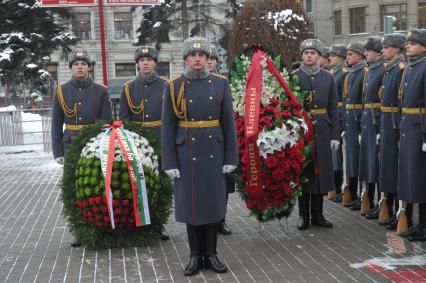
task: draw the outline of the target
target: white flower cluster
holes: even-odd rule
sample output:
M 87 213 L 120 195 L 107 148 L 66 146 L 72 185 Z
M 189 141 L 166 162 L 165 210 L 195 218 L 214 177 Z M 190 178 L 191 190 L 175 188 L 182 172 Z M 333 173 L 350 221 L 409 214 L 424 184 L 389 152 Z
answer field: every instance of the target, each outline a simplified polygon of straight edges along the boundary
M 302 117 L 298 122 L 290 119 L 285 122 L 286 123 L 281 125 L 281 128 L 277 127 L 271 131 L 267 131 L 263 130 L 258 136 L 257 145 L 259 149 L 259 155 L 266 159 L 268 154 L 274 154 L 275 151 L 280 151 L 284 150 L 287 146 L 291 148 L 295 146 L 301 134 L 301 127 L 306 131 L 307 129 L 307 125 Z M 291 130 L 287 129 L 287 124 Z
M 247 74 L 249 70 L 251 63 L 251 59 L 248 57 L 244 55 L 243 54 L 240 58 L 242 63 L 243 70 L 246 75 L 240 80 L 238 80 L 232 81 L 231 86 L 231 90 L 233 101 L 234 110 L 240 115 L 244 114 L 245 103 L 244 102 L 245 99 L 246 81 Z
M 133 132 L 126 130 L 124 130 L 128 137 L 131 143 L 134 143 L 135 147 L 137 148 L 138 154 L 141 157 L 143 166 L 150 168 L 155 174 L 159 174 L 158 167 L 159 169 L 158 156 L 154 154 L 154 150 L 149 144 L 147 139 Z M 100 159 L 99 151 L 101 136 L 102 138 L 103 133 L 101 133 L 95 137 L 90 139 L 90 140 L 83 149 L 81 153 L 81 157 L 89 158 L 96 158 Z M 123 154 L 120 146 L 117 140 L 115 146 L 114 161 L 123 162 L 126 160 Z
M 279 99 L 280 95 L 281 89 L 278 82 L 273 74 L 267 70 L 266 69 L 267 65 L 265 56 L 261 61 L 262 69 L 263 67 L 262 74 L 262 88 L 261 103 L 264 107 L 270 104 L 270 101 L 272 98 Z

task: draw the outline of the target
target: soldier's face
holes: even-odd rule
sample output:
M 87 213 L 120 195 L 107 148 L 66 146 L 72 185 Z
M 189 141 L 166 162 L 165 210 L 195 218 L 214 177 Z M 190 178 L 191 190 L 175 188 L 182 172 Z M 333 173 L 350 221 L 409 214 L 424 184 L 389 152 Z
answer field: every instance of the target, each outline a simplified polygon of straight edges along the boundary
M 139 59 L 137 65 L 141 73 L 146 75 L 151 74 L 154 70 L 157 64 L 156 63 L 152 58 L 148 57 L 143 57 Z
M 349 66 L 353 66 L 359 63 L 362 59 L 363 58 L 361 54 L 356 53 L 352 51 L 348 51 L 347 54 L 347 62 Z
M 309 66 L 311 66 L 316 65 L 320 58 L 320 56 L 319 52 L 313 49 L 307 49 L 303 51 L 302 56 L 303 63 L 304 63 Z
M 208 70 L 211 71 L 215 69 L 216 68 L 218 63 L 216 59 L 208 59 L 207 66 Z
M 328 59 L 321 56 L 318 61 L 319 66 L 322 68 L 328 64 L 329 64 L 329 60 Z
M 88 75 L 89 71 L 89 67 L 88 63 L 84 61 L 79 60 L 77 61 L 76 61 L 72 64 L 71 69 L 73 77 L 77 78 L 78 79 L 85 79 Z
M 372 63 L 377 61 L 381 55 L 381 53 L 375 51 L 369 50 L 365 50 L 364 55 L 365 56 L 368 63 Z
M 400 53 L 400 49 L 396 47 L 385 45 L 384 44 L 382 51 L 382 56 L 384 60 L 391 60 L 397 57 Z
M 207 65 L 207 56 L 205 53 L 199 52 L 193 52 L 189 54 L 188 54 L 185 60 L 185 64 L 192 70 L 199 71 L 205 69 Z
M 330 58 L 330 64 L 331 66 L 335 66 L 343 62 L 344 59 L 340 57 L 335 55 L 336 54 L 331 54 L 329 58 Z
M 407 56 L 411 57 L 418 56 L 425 52 L 426 52 L 426 47 L 417 43 L 416 43 L 412 41 L 408 41 L 406 48 L 407 53 L 406 51 Z

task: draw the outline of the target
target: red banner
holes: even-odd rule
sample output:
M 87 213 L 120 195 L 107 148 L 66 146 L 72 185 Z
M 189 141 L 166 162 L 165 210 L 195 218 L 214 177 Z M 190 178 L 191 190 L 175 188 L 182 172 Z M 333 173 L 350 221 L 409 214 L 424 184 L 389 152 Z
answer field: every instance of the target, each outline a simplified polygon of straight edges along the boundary
M 159 0 L 105 0 L 105 6 L 120 6 L 143 5 L 155 5 L 160 4 L 161 1 Z
M 37 0 L 41 7 L 73 7 L 92 6 L 97 6 L 98 2 L 98 0 Z
M 257 49 L 252 58 L 250 69 L 248 73 L 247 78 L 245 97 L 245 110 L 244 114 L 245 138 L 245 154 L 247 162 L 246 165 L 247 183 L 246 187 L 248 195 L 250 199 L 263 199 L 264 195 L 260 171 L 260 163 L 259 150 L 256 143 L 259 135 L 258 127 L 259 123 L 259 118 L 260 102 L 262 87 L 262 68 L 261 63 L 263 52 Z

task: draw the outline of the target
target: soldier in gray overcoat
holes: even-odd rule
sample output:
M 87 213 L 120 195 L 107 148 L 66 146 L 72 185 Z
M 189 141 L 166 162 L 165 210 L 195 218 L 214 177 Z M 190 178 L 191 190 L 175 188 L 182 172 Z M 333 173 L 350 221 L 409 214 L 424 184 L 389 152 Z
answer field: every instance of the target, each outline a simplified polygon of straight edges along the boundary
M 52 150 L 55 161 L 60 164 L 64 164 L 64 153 L 69 145 L 84 126 L 93 124 L 99 120 L 112 120 L 112 114 L 109 96 L 105 86 L 94 82 L 89 74 L 89 69 L 91 65 L 91 60 L 90 56 L 86 50 L 79 49 L 75 49 L 68 55 L 68 61 L 72 74 L 70 81 L 58 86 L 53 99 L 52 110 L 51 135 L 52 139 Z M 70 245 L 74 247 L 80 246 L 80 243 L 75 242 Z
M 369 36 L 365 43 L 365 56 L 369 65 L 369 68 L 363 83 L 363 92 L 362 99 L 363 107 L 361 121 L 359 175 L 359 179 L 365 186 L 364 193 L 368 193 L 371 208 L 373 208 L 370 212 L 365 214 L 367 219 L 377 219 L 379 215 L 379 206 L 374 207 L 374 199 L 376 184 L 378 180 L 379 168 L 378 151 L 379 153 L 377 136 L 379 133 L 381 106 L 379 95 L 385 70 L 384 62 L 381 56 L 382 46 L 381 41 L 381 37 L 373 36 Z
M 407 35 L 407 39 L 408 43 L 406 49 L 409 63 L 404 73 L 401 83 L 400 95 L 402 110 L 402 115 L 400 125 L 400 140 L 398 186 L 398 198 L 409 203 L 419 203 L 419 224 L 414 227 L 405 233 L 399 235 L 403 237 L 409 237 L 410 241 L 426 241 L 426 176 L 425 172 L 426 164 L 426 59 L 426 29 L 411 29 Z
M 226 272 L 227 267 L 219 261 L 216 250 L 217 240 L 217 223 L 224 218 L 226 206 L 226 195 L 225 174 L 232 172 L 238 163 L 236 135 L 229 81 L 223 76 L 209 72 L 206 67 L 209 54 L 209 46 L 207 40 L 201 37 L 188 38 L 184 43 L 183 57 L 186 65 L 184 73 L 176 78 L 172 79 L 164 94 L 162 125 L 162 163 L 163 169 L 174 181 L 175 216 L 176 221 L 186 223 L 191 255 L 189 264 L 185 267 L 184 275 L 189 276 L 196 274 L 203 265 L 210 267 L 214 272 Z
M 94 82 L 89 73 L 89 69 L 91 65 L 91 61 L 89 53 L 85 50 L 81 49 L 75 49 L 68 55 L 68 61 L 72 74 L 70 81 L 58 86 L 53 99 L 52 110 L 52 122 L 51 126 L 52 148 L 54 158 L 59 164 L 64 164 L 64 152 L 73 139 L 85 125 L 89 125 L 94 123 L 98 120 L 112 120 L 112 114 L 110 101 L 106 86 Z
M 300 219 L 297 226 L 300 230 L 308 229 L 309 225 L 310 216 L 312 225 L 331 228 L 333 224 L 326 220 L 323 215 L 323 195 L 326 194 L 334 188 L 334 175 L 332 165 L 332 150 L 338 150 L 340 145 L 339 137 L 340 133 L 337 105 L 337 95 L 335 83 L 331 74 L 318 66 L 318 60 L 323 49 L 321 41 L 317 39 L 307 39 L 302 42 L 300 48 L 303 61 L 299 69 L 292 74 L 299 76 L 301 91 L 306 93 L 304 105 L 306 111 L 308 111 L 313 120 L 315 133 L 314 152 L 316 161 L 310 163 L 305 170 L 309 182 L 303 185 L 303 195 L 298 198 Z M 315 173 L 314 167 L 318 168 L 319 172 Z
M 217 50 L 218 49 L 213 46 L 210 47 L 210 52 L 207 67 L 210 73 L 213 73 L 220 74 L 217 68 L 217 67 L 219 60 L 219 55 Z M 231 175 L 227 174 L 225 175 L 226 187 L 226 203 L 228 203 L 229 194 L 235 192 L 235 181 Z M 224 235 L 228 235 L 232 233 L 231 229 L 228 226 L 226 222 L 226 211 L 224 217 L 218 224 L 218 232 Z
M 345 108 L 344 116 L 345 120 L 345 126 L 342 135 L 346 142 L 346 149 L 345 153 L 346 161 L 346 174 L 349 178 L 349 186 L 352 202 L 345 206 L 352 208 L 353 209 L 360 209 L 361 202 L 358 198 L 357 190 L 358 186 L 359 166 L 359 143 L 360 127 L 362 111 L 362 99 L 363 83 L 365 75 L 368 69 L 367 63 L 364 59 L 364 54 L 365 48 L 364 43 L 354 42 L 347 45 L 347 62 L 351 69 L 345 80 L 344 86 L 345 90 L 344 104 Z
M 380 129 L 379 142 L 380 140 L 380 153 L 379 182 L 383 200 L 387 202 L 390 218 L 386 221 L 378 223 L 391 230 L 396 229 L 397 223 L 395 214 L 399 207 L 397 196 L 398 173 L 399 133 L 399 129 L 400 111 L 398 97 L 399 89 L 403 73 L 405 69 L 406 65 L 405 59 L 402 53 L 406 45 L 406 36 L 398 33 L 394 33 L 385 35 L 382 42 L 383 46 L 382 55 L 386 63 L 386 70 L 383 79 L 381 93 L 381 106 Z
M 158 53 L 156 49 L 150 46 L 143 46 L 136 49 L 134 58 L 139 72 L 135 78 L 124 84 L 120 99 L 120 107 L 119 116 L 120 120 L 130 120 L 151 131 L 159 138 L 161 137 L 161 123 L 163 94 L 165 87 L 168 83 L 166 79 L 159 77 L 155 70 L 158 60 Z M 163 231 L 160 236 L 160 240 L 168 240 L 169 236 Z
M 332 67 L 332 71 L 333 77 L 336 87 L 338 99 L 338 103 L 339 125 L 341 131 L 344 125 L 344 113 L 343 109 L 344 83 L 345 79 L 348 74 L 349 70 L 346 65 L 345 61 L 346 55 L 346 46 L 342 44 L 336 44 L 331 46 L 330 53 L 330 63 Z M 342 149 L 340 146 L 339 150 L 332 151 L 332 155 L 334 176 L 336 192 L 337 194 L 333 200 L 335 202 L 341 202 L 343 197 L 343 192 L 341 192 L 341 187 L 343 180 L 343 171 L 342 164 L 343 162 Z M 341 143 L 342 141 L 341 137 L 340 139 Z

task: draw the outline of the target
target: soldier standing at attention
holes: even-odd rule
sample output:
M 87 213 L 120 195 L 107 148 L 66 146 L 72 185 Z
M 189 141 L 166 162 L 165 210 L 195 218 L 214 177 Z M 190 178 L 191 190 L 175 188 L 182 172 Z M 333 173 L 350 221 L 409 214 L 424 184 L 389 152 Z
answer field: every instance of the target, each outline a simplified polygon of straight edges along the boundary
M 343 97 L 344 89 L 344 81 L 349 71 L 345 64 L 346 52 L 346 45 L 335 45 L 331 46 L 330 55 L 330 62 L 332 69 L 333 78 L 336 86 L 338 99 L 338 103 L 339 125 L 342 131 L 344 124 Z M 334 202 L 341 202 L 343 197 L 343 192 L 341 192 L 341 188 L 343 180 L 343 172 L 342 163 L 343 161 L 342 150 L 340 147 L 339 150 L 332 151 L 332 155 L 334 176 L 335 187 L 337 195 L 333 199 Z M 343 141 L 340 139 L 341 143 Z
M 379 135 L 380 147 L 380 157 L 379 178 L 380 190 L 382 194 L 381 201 L 386 201 L 390 218 L 378 223 L 381 225 L 386 225 L 386 229 L 393 230 L 397 229 L 397 222 L 395 214 L 399 208 L 397 196 L 398 173 L 399 133 L 400 110 L 399 108 L 398 93 L 403 73 L 405 69 L 406 65 L 404 57 L 402 53 L 406 45 L 406 35 L 395 33 L 385 35 L 382 41 L 383 47 L 382 56 L 386 63 L 386 69 L 382 84 L 381 97 L 380 137 Z
M 408 43 L 406 49 L 409 63 L 404 73 L 400 89 L 400 96 L 402 107 L 402 116 L 400 124 L 400 140 L 398 186 L 398 199 L 410 203 L 419 203 L 419 224 L 404 233 L 400 234 L 401 237 L 407 237 L 411 241 L 425 241 L 426 237 L 425 233 L 426 223 L 426 176 L 425 172 L 426 164 L 426 66 L 426 29 L 411 29 L 407 36 Z
M 339 137 L 340 133 L 337 105 L 337 98 L 336 87 L 331 74 L 327 71 L 319 67 L 318 62 L 323 49 L 321 41 L 317 39 L 307 39 L 302 42 L 300 46 L 303 61 L 299 69 L 293 73 L 299 76 L 301 91 L 307 93 L 304 103 L 304 108 L 309 113 L 312 118 L 315 128 L 314 154 L 316 155 L 316 161 L 310 163 L 305 170 L 309 182 L 303 185 L 303 195 L 298 200 L 300 217 L 297 226 L 298 230 L 304 230 L 309 228 L 311 216 L 311 224 L 322 227 L 331 228 L 332 224 L 323 217 L 323 196 L 333 189 L 334 185 L 334 179 L 332 163 L 332 150 L 338 150 L 340 145 Z
M 109 96 L 105 86 L 94 82 L 89 73 L 91 62 L 90 56 L 86 50 L 80 49 L 75 49 L 68 55 L 68 61 L 72 74 L 71 80 L 64 84 L 59 85 L 54 96 L 52 107 L 52 122 L 51 126 L 52 146 L 53 155 L 56 162 L 63 165 L 64 163 L 64 153 L 69 145 L 84 126 L 92 124 L 99 120 L 112 120 L 112 114 Z M 76 241 L 70 245 L 74 247 L 81 246 Z
M 378 147 L 378 143 L 377 136 L 379 133 L 381 106 L 379 95 L 385 70 L 384 62 L 381 56 L 382 46 L 381 41 L 381 37 L 371 36 L 367 38 L 365 45 L 365 56 L 369 65 L 368 71 L 365 76 L 363 84 L 363 94 L 362 98 L 363 108 L 361 120 L 360 147 L 359 176 L 360 181 L 367 187 L 363 188 L 363 194 L 368 194 L 370 210 L 362 213 L 368 219 L 377 219 L 379 215 L 379 205 L 373 208 L 376 185 L 378 181 L 379 172 Z
M 331 69 L 329 57 L 330 55 L 330 48 L 328 47 L 323 47 L 323 49 L 321 53 L 321 56 L 318 62 L 318 63 L 320 67 L 321 68 L 327 71 L 330 71 Z
M 363 43 L 354 42 L 347 45 L 347 62 L 351 69 L 344 82 L 345 92 L 344 102 L 345 108 L 345 127 L 342 136 L 346 142 L 346 150 L 345 154 L 346 160 L 346 174 L 349 178 L 349 188 L 352 202 L 345 205 L 345 206 L 355 210 L 360 210 L 361 202 L 357 194 L 359 170 L 359 145 L 360 125 L 362 112 L 362 101 L 363 81 L 368 68 L 367 63 L 364 59 L 364 54 L 365 48 Z
M 138 48 L 135 52 L 135 60 L 139 73 L 136 78 L 124 84 L 120 99 L 120 107 L 119 116 L 120 120 L 131 120 L 143 127 L 151 130 L 159 139 L 161 136 L 161 124 L 162 102 L 163 94 L 165 87 L 168 83 L 166 79 L 159 77 L 155 70 L 158 60 L 158 53 L 156 49 L 150 46 L 144 46 Z M 160 240 L 168 240 L 169 236 L 163 232 L 160 236 Z
M 185 276 L 196 275 L 202 266 L 208 267 L 219 273 L 227 271 L 227 267 L 217 258 L 217 230 L 218 222 L 224 218 L 226 209 L 226 190 L 225 175 L 233 171 L 238 163 L 236 135 L 231 93 L 228 78 L 207 71 L 207 64 L 209 53 L 209 46 L 207 40 L 202 37 L 194 37 L 185 40 L 183 47 L 183 57 L 186 67 L 183 75 L 171 80 L 165 92 L 164 98 L 162 124 L 162 165 L 164 170 L 174 181 L 175 218 L 177 222 L 186 223 L 187 232 L 190 249 L 190 260 L 184 271 Z
M 218 53 L 216 48 L 211 46 L 207 67 L 210 73 L 214 73 L 219 74 L 217 67 L 219 59 Z M 228 198 L 230 193 L 234 193 L 235 191 L 235 182 L 233 178 L 228 174 L 225 175 L 226 185 L 226 203 L 228 203 Z M 224 235 L 228 235 L 232 233 L 232 232 L 228 226 L 227 226 L 225 218 L 226 218 L 226 211 L 225 214 L 224 218 L 220 221 L 219 220 L 218 228 L 218 232 Z

